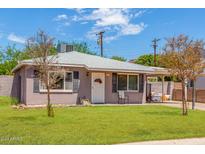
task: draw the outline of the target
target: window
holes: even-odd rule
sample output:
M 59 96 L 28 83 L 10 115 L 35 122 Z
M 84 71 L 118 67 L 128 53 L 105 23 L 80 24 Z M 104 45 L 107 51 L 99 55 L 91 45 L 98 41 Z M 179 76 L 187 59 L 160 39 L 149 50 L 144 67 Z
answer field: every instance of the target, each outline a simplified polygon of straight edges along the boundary
M 72 90 L 73 88 L 72 76 L 72 72 L 66 72 L 65 79 L 65 89 L 68 90 Z
M 57 81 L 52 85 L 52 89 L 64 89 L 64 74 L 62 73 L 54 72 L 50 72 L 49 74 L 50 80 L 55 80 L 52 82 Z
M 118 90 L 127 90 L 127 75 L 118 75 Z
M 117 73 L 112 73 L 112 92 L 117 92 Z
M 49 72 L 49 74 L 50 80 L 55 79 L 56 79 L 55 85 L 54 83 L 52 86 L 52 87 L 51 91 L 60 92 L 73 92 L 73 72 L 51 72 L 53 71 Z M 40 85 L 40 89 L 41 91 L 45 91 L 46 89 L 45 84 L 41 82 L 39 83 Z
M 75 79 L 79 79 L 79 72 L 78 71 L 74 71 L 73 74 L 73 78 Z
M 139 82 L 138 75 L 132 75 L 122 74 L 118 74 L 118 78 L 117 76 L 118 81 L 117 84 L 118 90 L 123 90 L 128 91 L 126 90 L 134 91 L 138 91 L 138 86 Z
M 138 76 L 136 75 L 129 75 L 129 90 L 138 90 Z
M 79 72 L 78 71 L 74 71 L 73 74 L 73 92 L 78 92 L 80 85 Z

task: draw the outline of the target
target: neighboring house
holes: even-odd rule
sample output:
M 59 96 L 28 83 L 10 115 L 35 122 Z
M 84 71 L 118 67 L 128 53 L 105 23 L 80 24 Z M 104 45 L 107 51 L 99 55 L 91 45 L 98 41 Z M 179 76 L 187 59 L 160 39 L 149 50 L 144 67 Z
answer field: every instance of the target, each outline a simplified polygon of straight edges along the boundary
M 195 82 L 195 88 L 197 89 L 201 89 L 205 90 L 205 68 L 203 72 L 203 73 L 200 74 L 197 78 Z
M 118 91 L 123 91 L 129 98 L 129 103 L 146 103 L 146 77 L 150 75 L 158 75 L 166 73 L 165 69 L 154 67 L 149 67 L 141 65 L 124 62 L 92 55 L 90 55 L 74 51 L 67 51 L 65 52 L 58 53 L 57 64 L 67 69 L 64 73 L 63 71 L 64 79 L 58 82 L 56 88 L 51 90 L 51 102 L 54 104 L 74 104 L 78 103 L 80 98 L 85 98 L 89 99 L 93 103 L 118 103 Z M 29 105 L 38 105 L 47 103 L 47 99 L 46 90 L 35 76 L 35 68 L 32 60 L 24 60 L 19 63 L 13 70 L 14 74 L 14 80 L 16 80 L 18 84 L 13 85 L 15 90 L 14 91 L 13 96 L 18 97 L 20 102 Z M 56 64 L 53 64 L 55 68 Z

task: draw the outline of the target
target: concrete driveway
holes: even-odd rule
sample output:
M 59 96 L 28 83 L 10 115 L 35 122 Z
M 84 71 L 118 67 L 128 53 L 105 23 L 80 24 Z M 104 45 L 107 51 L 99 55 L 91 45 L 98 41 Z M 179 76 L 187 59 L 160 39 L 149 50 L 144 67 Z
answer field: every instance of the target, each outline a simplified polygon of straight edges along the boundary
M 123 145 L 205 145 L 205 138 L 190 138 L 186 139 L 181 139 L 167 140 L 153 141 L 137 142 L 130 143 L 120 144 Z
M 158 103 L 148 103 L 146 104 L 155 105 L 162 105 L 166 106 L 175 107 L 182 108 L 182 103 L 179 101 L 170 101 L 172 102 L 168 101 L 170 102 Z M 205 103 L 195 103 L 195 109 L 200 110 L 201 110 L 205 111 Z M 189 109 L 193 108 L 192 107 L 192 102 L 188 102 Z

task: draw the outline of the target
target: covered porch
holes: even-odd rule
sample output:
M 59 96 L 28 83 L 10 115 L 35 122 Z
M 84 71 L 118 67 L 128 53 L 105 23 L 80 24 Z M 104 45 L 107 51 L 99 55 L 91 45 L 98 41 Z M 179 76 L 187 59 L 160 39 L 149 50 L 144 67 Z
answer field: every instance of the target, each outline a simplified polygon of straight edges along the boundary
M 152 74 L 150 74 L 146 75 L 146 101 L 147 103 L 156 102 L 160 103 L 159 102 L 163 103 L 167 101 L 172 100 L 172 94 L 174 86 L 174 82 L 170 81 L 166 81 L 165 78 L 170 76 L 170 74 L 167 69 L 155 67 L 153 67 L 155 70 L 156 71 Z
M 169 83 L 164 81 L 165 76 L 169 76 L 168 70 L 163 68 L 156 67 L 152 67 L 155 71 L 151 73 L 139 72 L 125 72 L 121 71 L 117 72 L 118 71 L 110 72 L 111 71 L 104 72 L 100 72 L 90 71 L 89 74 L 91 78 L 91 95 L 90 100 L 92 104 L 143 104 L 147 102 L 153 102 L 152 97 L 156 99 L 157 97 L 161 99 L 156 100 L 158 101 L 156 102 L 163 102 L 167 100 L 166 98 L 169 97 L 168 99 L 172 99 L 172 90 L 168 91 L 167 87 L 173 86 Z M 158 83 L 160 83 L 160 89 L 158 85 L 157 89 L 154 85 L 152 88 L 154 88 L 156 92 L 152 95 L 152 89 L 149 89 L 152 87 L 149 87 L 150 83 L 148 78 L 150 77 L 161 77 L 162 80 Z

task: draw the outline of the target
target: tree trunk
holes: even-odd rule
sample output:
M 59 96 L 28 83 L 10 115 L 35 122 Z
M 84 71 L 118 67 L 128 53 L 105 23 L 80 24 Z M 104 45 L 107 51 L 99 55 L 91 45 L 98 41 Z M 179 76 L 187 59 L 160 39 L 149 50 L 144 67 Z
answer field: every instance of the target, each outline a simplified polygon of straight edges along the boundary
M 187 109 L 187 102 L 185 96 L 185 81 L 182 81 L 182 115 L 187 115 L 188 114 Z
M 50 88 L 47 87 L 47 97 L 48 101 L 47 106 L 48 117 L 54 117 L 54 111 L 51 103 L 50 102 Z

